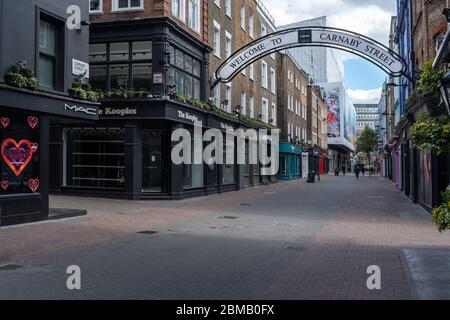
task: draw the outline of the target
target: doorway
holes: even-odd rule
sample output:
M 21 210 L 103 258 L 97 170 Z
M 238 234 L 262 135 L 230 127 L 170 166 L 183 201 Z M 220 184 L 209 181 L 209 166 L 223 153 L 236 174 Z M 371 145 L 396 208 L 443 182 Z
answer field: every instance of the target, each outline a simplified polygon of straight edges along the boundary
M 142 136 L 142 192 L 147 193 L 161 193 L 165 191 L 165 185 L 163 177 L 165 169 L 164 164 L 164 154 L 163 145 L 164 134 L 162 131 L 148 130 L 144 130 Z

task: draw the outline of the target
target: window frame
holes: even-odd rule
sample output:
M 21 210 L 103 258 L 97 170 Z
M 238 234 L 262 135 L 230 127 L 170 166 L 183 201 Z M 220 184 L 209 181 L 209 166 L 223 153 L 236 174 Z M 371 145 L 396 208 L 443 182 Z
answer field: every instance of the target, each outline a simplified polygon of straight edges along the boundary
M 129 5 L 127 8 L 119 8 L 119 0 L 112 0 L 112 4 L 111 11 L 112 13 L 121 12 L 140 11 L 144 10 L 144 0 L 139 0 L 140 2 L 140 6 L 138 7 L 130 7 L 131 3 L 131 0 L 127 0 Z
M 91 10 L 91 1 L 92 1 L 94 0 L 89 0 L 89 14 L 103 14 L 103 0 L 98 0 L 99 2 L 99 9 L 97 10 Z

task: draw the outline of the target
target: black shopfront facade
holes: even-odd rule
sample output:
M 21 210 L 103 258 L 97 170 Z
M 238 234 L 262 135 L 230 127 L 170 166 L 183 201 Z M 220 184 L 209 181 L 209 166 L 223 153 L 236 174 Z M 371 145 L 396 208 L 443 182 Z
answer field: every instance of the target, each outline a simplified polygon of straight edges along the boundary
M 0 226 L 45 220 L 49 215 L 49 184 L 55 168 L 50 160 L 50 127 L 52 123 L 77 122 L 93 123 L 98 117 L 98 104 L 70 98 L 67 92 L 77 78 L 73 73 L 72 65 L 74 60 L 87 62 L 89 38 L 88 29 L 83 27 L 77 30 L 69 30 L 66 26 L 68 5 L 76 5 L 80 7 L 83 21 L 88 19 L 88 5 L 86 1 L 78 0 L 63 0 L 56 2 L 52 0 L 40 0 L 18 1 L 0 0 L 0 176 Z M 32 82 L 33 75 L 37 78 L 37 82 Z
M 248 186 L 265 182 L 259 178 L 260 165 L 237 165 L 237 138 L 232 149 L 224 145 L 224 157 L 230 152 L 234 153 L 235 165 L 207 163 L 189 165 L 185 164 L 175 165 L 171 158 L 172 150 L 180 141 L 171 141 L 172 133 L 178 129 L 184 129 L 190 132 L 194 145 L 194 121 L 202 123 L 202 133 L 209 129 L 216 129 L 222 132 L 225 143 L 227 130 L 250 129 L 250 127 L 221 117 L 213 113 L 170 100 L 152 99 L 132 100 L 131 99 L 103 101 L 100 111 L 100 120 L 93 125 L 87 125 L 72 123 L 68 125 L 60 125 L 52 127 L 51 144 L 58 147 L 53 154 L 54 160 L 61 169 L 55 176 L 51 188 L 53 193 L 133 199 L 180 199 L 239 190 Z M 248 140 L 245 155 L 248 160 Z M 210 142 L 203 142 L 203 148 Z M 271 181 L 271 177 L 265 179 Z

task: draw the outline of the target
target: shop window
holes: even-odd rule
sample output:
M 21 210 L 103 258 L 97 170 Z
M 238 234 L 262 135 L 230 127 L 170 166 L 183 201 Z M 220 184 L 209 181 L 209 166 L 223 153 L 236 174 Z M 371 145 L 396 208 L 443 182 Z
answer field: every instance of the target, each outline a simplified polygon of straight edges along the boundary
M 141 89 L 150 90 L 152 85 L 152 65 L 150 64 L 134 64 L 133 63 L 132 68 L 133 80 L 132 78 L 133 86 L 134 88 Z
M 90 83 L 94 88 L 99 89 L 106 91 L 107 68 L 107 66 L 105 65 L 96 65 L 90 67 Z
M 120 128 L 66 128 L 64 131 L 64 150 L 65 154 L 64 169 L 64 186 L 75 187 L 100 188 L 106 188 L 111 189 L 118 188 L 123 189 L 125 185 L 125 153 L 124 149 L 125 139 L 125 130 Z
M 1 168 L 0 195 L 30 193 L 39 192 L 40 175 L 39 168 L 39 118 L 31 115 L 23 114 L 16 112 L 14 114 L 2 112 L 0 128 L 1 156 Z
M 129 60 L 129 44 L 128 42 L 125 42 L 121 43 L 111 43 L 110 46 L 110 61 L 122 61 Z
M 128 88 L 129 80 L 129 66 L 127 65 L 112 65 L 110 68 L 111 77 L 110 84 L 111 88 Z
M 90 55 L 91 74 L 90 81 L 94 88 L 106 91 L 119 87 L 126 88 L 144 89 L 151 92 L 153 78 L 152 73 L 152 41 L 139 41 L 137 42 L 128 42 L 104 44 L 90 44 Z
M 89 59 L 91 63 L 94 62 L 105 62 L 107 59 L 107 53 L 106 44 L 91 44 L 89 47 Z
M 148 60 L 152 59 L 152 42 L 150 41 L 143 41 L 141 42 L 133 42 L 132 45 L 132 50 L 133 60 Z
M 169 83 L 174 84 L 177 92 L 187 96 L 199 99 L 201 98 L 201 64 L 199 60 L 195 59 L 182 51 L 169 46 L 170 57 L 171 55 L 170 64 L 172 65 L 172 69 L 169 73 Z

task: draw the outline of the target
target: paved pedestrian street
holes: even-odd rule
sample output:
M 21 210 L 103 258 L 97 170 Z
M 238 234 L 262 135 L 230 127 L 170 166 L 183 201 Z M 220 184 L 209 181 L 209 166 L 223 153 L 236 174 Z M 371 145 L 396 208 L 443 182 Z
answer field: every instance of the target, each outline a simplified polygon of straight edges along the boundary
M 354 176 L 339 177 L 323 176 L 319 183 L 308 184 L 304 181 L 283 182 L 241 191 L 179 201 L 134 202 L 114 199 L 97 199 L 53 196 L 51 200 L 52 207 L 88 209 L 87 217 L 0 228 L 0 299 L 271 299 L 413 299 L 450 298 L 449 277 L 441 273 L 439 268 L 449 271 L 450 233 L 438 233 L 427 212 L 409 201 L 388 180 L 378 177 L 361 177 L 357 182 Z M 72 264 L 81 268 L 81 290 L 67 290 L 67 270 Z M 367 267 L 375 265 L 381 269 L 381 290 L 369 290 Z

